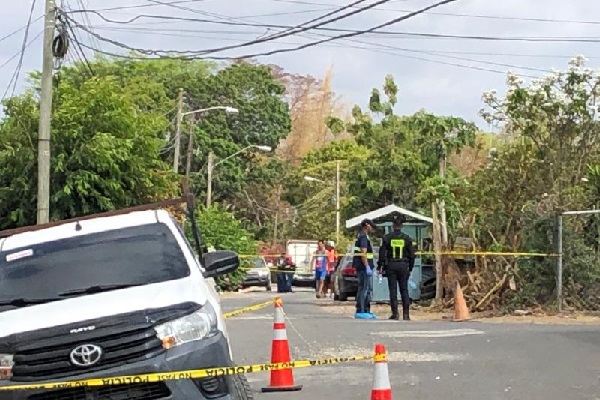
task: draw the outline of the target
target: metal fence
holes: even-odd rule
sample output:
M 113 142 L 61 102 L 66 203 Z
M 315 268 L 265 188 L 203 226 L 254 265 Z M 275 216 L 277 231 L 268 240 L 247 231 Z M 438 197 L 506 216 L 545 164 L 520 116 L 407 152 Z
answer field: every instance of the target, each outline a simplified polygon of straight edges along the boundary
M 558 250 L 557 285 L 558 307 L 559 311 L 573 311 L 591 313 L 600 313 L 600 210 L 586 210 L 582 211 L 567 211 L 558 216 Z

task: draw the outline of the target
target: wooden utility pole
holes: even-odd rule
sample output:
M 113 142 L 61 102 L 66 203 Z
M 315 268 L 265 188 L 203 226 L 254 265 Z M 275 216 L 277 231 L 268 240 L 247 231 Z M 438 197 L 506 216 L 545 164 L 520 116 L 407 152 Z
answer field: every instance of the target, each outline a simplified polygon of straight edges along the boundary
M 214 164 L 214 153 L 210 150 L 208 154 L 207 177 L 207 195 L 206 204 L 207 208 L 210 208 L 212 201 L 212 179 Z
M 190 124 L 188 143 L 187 153 L 186 156 L 186 170 L 185 172 L 187 181 L 189 182 L 191 170 L 191 165 L 193 157 L 193 141 L 195 124 L 195 120 L 192 120 Z
M 437 201 L 433 200 L 431 205 L 433 224 L 433 245 L 435 256 L 436 289 L 436 294 L 435 299 L 438 303 L 442 301 L 443 297 L 443 291 L 444 285 L 443 278 L 442 249 L 442 241 L 439 216 L 438 215 L 438 206 Z
M 178 173 L 179 161 L 181 141 L 181 128 L 183 116 L 183 107 L 184 91 L 181 87 L 179 91 L 177 103 L 176 131 L 174 145 L 174 151 L 173 168 L 176 173 Z
M 337 160 L 336 165 L 336 245 L 338 245 L 340 241 L 340 162 L 341 161 Z
M 38 131 L 38 153 L 37 157 L 38 167 L 37 217 L 37 224 L 44 224 L 49 222 L 50 175 L 50 168 L 51 156 L 50 151 L 51 129 L 52 105 L 53 73 L 54 64 L 53 45 L 55 26 L 55 0 L 46 0 L 45 5 L 44 30 L 43 41 L 43 56 L 40 99 L 40 113 Z
M 442 246 L 444 250 L 448 249 L 449 241 L 445 203 L 444 199 L 439 200 L 439 208 L 441 228 L 441 236 Z M 440 159 L 439 170 L 440 177 L 444 181 L 446 168 L 447 159 L 445 155 Z

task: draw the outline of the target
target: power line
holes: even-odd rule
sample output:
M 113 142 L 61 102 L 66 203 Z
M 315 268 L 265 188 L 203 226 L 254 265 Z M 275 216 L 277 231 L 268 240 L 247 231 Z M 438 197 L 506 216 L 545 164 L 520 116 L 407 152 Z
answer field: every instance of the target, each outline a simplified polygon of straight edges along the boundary
M 33 19 L 29 24 L 29 20 L 28 23 L 13 31 L 0 38 L 0 42 L 1 42 L 10 38 L 23 30 L 27 28 L 32 24 L 38 21 L 43 18 L 43 14 Z
M 376 31 L 380 29 L 414 17 L 425 12 L 426 11 L 432 9 L 451 3 L 458 1 L 456 0 L 442 0 L 431 5 L 422 8 L 413 12 L 378 25 L 368 29 L 339 35 L 304 44 L 293 48 L 287 48 L 269 51 L 268 52 L 245 55 L 237 58 L 252 58 L 262 56 L 267 56 L 281 53 L 297 51 L 300 50 L 326 43 L 336 40 L 349 38 Z M 232 59 L 230 57 L 225 59 Z
M 466 40 L 499 41 L 547 42 L 580 43 L 600 43 L 600 37 L 519 37 L 472 35 L 464 35 L 412 32 L 395 31 L 373 31 L 366 34 L 385 36 L 400 36 L 433 39 L 457 39 Z M 127 20 L 113 20 L 93 10 L 74 10 L 68 13 L 88 12 L 96 15 L 106 22 L 116 24 L 130 24 L 138 20 L 146 18 L 151 19 L 157 19 L 167 21 L 176 21 L 215 24 L 231 26 L 239 26 L 265 28 L 282 29 L 292 28 L 294 26 L 279 24 L 259 23 L 224 21 L 219 21 L 207 19 L 184 17 L 161 15 L 141 14 Z M 312 29 L 318 31 L 365 34 L 363 31 L 357 30 L 326 27 L 320 27 Z
M 590 20 L 580 20 L 558 19 L 527 17 L 501 16 L 492 15 L 459 13 L 437 12 L 432 11 L 425 14 L 432 15 L 462 17 L 488 19 L 530 22 L 553 23 L 564 23 L 581 24 L 600 25 L 600 21 Z M 332 4 L 315 2 L 295 0 L 271 0 L 273 1 L 286 3 L 307 5 L 316 6 L 330 7 Z M 411 12 L 411 10 L 386 8 L 379 8 L 375 11 L 388 12 Z M 322 10 L 328 9 L 327 7 Z
M 27 47 L 28 47 L 28 38 L 36 3 L 36 0 L 32 0 L 29 13 L 27 22 L 25 27 L 25 31 L 22 43 L 18 62 L 12 77 L 2 97 L 2 102 L 6 97 L 12 83 L 11 97 L 13 96 L 16 89 L 16 87 L 20 74 L 22 68 L 24 55 Z
M 345 10 L 351 6 L 362 3 L 366 0 L 357 0 L 349 5 L 342 7 L 324 15 L 310 20 L 304 23 L 275 34 L 262 38 L 236 45 L 222 47 L 204 50 L 197 54 L 208 54 L 246 47 L 301 33 L 305 32 L 309 30 L 321 27 L 328 24 L 336 22 L 354 15 L 356 15 L 380 5 L 386 3 L 392 0 L 380 0 L 366 6 L 358 8 L 355 10 L 310 26 L 309 24 Z
M 243 58 L 250 58 L 262 56 L 267 56 L 276 54 L 296 51 L 326 43 L 336 40 L 354 37 L 368 33 L 376 32 L 377 30 L 397 23 L 411 18 L 423 13 L 425 11 L 451 3 L 458 1 L 456 0 L 441 0 L 441 1 L 425 7 L 413 12 L 378 25 L 369 29 L 353 31 L 339 35 L 330 37 L 316 41 L 303 44 L 297 47 L 280 49 L 261 53 L 257 53 L 234 57 L 209 57 L 216 60 L 229 60 Z M 100 40 L 131 51 L 135 51 L 147 55 L 160 55 L 161 53 L 184 54 L 188 56 L 193 55 L 207 55 L 213 53 L 247 46 L 249 42 L 233 46 L 224 46 L 219 48 L 196 51 L 184 51 L 174 50 L 168 51 L 152 50 L 135 48 L 115 40 L 106 38 L 91 31 L 74 20 L 70 19 L 77 27 L 91 34 Z M 380 0 L 377 4 L 387 0 Z M 157 0 L 148 0 L 154 2 Z
M 232 38 L 227 38 L 220 36 L 204 36 L 196 34 L 209 34 L 244 35 L 261 34 L 261 31 L 212 30 L 173 28 L 159 28 L 161 29 L 146 27 L 125 27 L 105 25 L 94 25 L 95 30 L 111 32 L 112 31 L 142 34 L 150 34 L 188 38 L 197 38 L 213 40 L 237 40 Z M 535 54 L 487 52 L 471 51 L 457 51 L 430 49 L 410 49 L 406 48 L 405 51 L 425 51 L 433 53 L 446 54 L 456 54 L 501 57 L 516 57 L 539 58 L 570 58 L 574 55 L 558 54 Z M 332 44 L 323 46 L 327 47 L 347 47 L 346 45 L 340 44 Z M 300 43 L 284 42 L 278 42 L 281 44 L 295 45 Z M 588 56 L 588 58 L 593 59 L 599 57 Z M 318 33 L 318 36 L 325 36 Z M 380 45 L 374 43 L 372 45 Z M 189 32 L 189 35 L 184 34 Z

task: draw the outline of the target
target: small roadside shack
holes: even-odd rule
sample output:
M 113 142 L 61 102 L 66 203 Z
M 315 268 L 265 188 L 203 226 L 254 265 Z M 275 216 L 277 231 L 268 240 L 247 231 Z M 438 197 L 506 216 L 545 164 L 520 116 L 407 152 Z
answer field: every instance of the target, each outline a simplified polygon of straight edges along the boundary
M 405 216 L 406 220 L 402 230 L 412 238 L 416 251 L 431 251 L 431 231 L 433 222 L 432 218 L 417 213 L 392 204 L 352 218 L 346 221 L 345 225 L 347 229 L 358 228 L 362 220 L 367 219 L 371 219 L 379 228 L 372 239 L 376 259 L 378 256 L 378 250 L 383 235 L 392 230 L 392 218 L 396 215 L 400 214 Z M 435 275 L 433 261 L 431 257 L 424 257 L 417 255 L 414 268 L 409 283 L 409 294 L 412 300 L 415 301 L 420 299 L 420 283 Z M 375 302 L 389 302 L 389 292 L 387 280 L 385 277 L 380 281 L 378 276 L 374 273 L 373 278 L 373 296 L 372 300 Z

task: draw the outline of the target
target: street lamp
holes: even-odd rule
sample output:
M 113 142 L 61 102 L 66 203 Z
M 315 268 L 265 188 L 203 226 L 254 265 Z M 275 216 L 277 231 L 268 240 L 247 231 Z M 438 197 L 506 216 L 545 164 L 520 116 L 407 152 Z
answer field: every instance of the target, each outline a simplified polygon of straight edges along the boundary
M 229 114 L 234 114 L 239 112 L 239 110 L 230 106 L 214 106 L 186 112 L 183 112 L 183 91 L 180 91 L 176 124 L 176 131 L 174 147 L 175 147 L 173 166 L 174 171 L 178 173 L 181 136 L 181 129 L 182 121 L 185 116 L 198 114 L 213 111 L 222 110 Z M 193 146 L 192 129 L 190 129 L 190 136 L 188 146 L 188 156 L 192 151 Z M 187 164 L 191 164 L 191 160 L 188 158 Z M 189 168 L 186 167 L 188 173 L 189 175 Z
M 340 239 L 340 162 L 338 159 L 336 162 L 336 243 L 339 243 Z M 326 184 L 327 182 L 317 178 L 310 176 L 304 176 L 304 180 L 311 182 L 317 182 L 321 183 Z
M 249 149 L 254 148 L 266 152 L 272 151 L 272 147 L 265 145 L 250 145 L 214 163 L 214 154 L 211 150 L 208 155 L 207 180 L 207 195 L 206 204 L 207 208 L 211 206 L 212 198 L 212 181 L 213 171 L 215 167 L 232 158 Z

